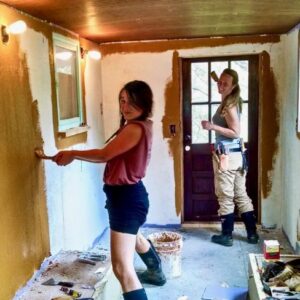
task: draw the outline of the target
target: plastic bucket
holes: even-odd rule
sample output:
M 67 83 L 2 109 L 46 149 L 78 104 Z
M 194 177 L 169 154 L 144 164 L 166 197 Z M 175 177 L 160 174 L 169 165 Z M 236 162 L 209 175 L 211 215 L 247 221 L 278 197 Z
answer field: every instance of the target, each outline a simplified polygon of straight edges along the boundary
M 178 277 L 181 275 L 181 252 L 183 244 L 181 235 L 175 232 L 167 231 L 155 233 L 149 235 L 147 239 L 150 239 L 158 254 L 161 259 L 162 267 L 163 271 L 168 279 Z

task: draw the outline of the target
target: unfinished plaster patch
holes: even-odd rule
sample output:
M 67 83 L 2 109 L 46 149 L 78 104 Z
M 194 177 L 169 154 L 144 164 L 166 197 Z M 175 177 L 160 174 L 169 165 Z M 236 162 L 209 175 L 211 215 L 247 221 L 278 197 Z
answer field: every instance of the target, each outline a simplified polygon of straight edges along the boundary
M 174 181 L 177 183 L 181 182 L 182 178 L 181 165 L 181 154 L 182 150 L 181 139 L 180 106 L 181 108 L 180 97 L 180 80 L 179 59 L 179 55 L 177 51 L 173 51 L 172 68 L 172 77 L 166 85 L 165 92 L 165 110 L 164 115 L 162 121 L 163 137 L 168 139 L 169 149 L 169 153 L 172 158 L 173 156 L 174 176 Z M 181 193 L 182 193 L 180 184 L 175 184 L 175 200 L 176 212 L 177 216 L 180 214 L 182 205 L 181 200 Z M 174 131 L 172 134 L 170 126 L 174 126 Z
M 0 234 L 5 243 L 0 243 L 0 262 L 1 266 L 0 283 L 7 288 L 0 291 L 0 299 L 11 299 L 17 288 L 31 276 L 33 271 L 49 253 L 49 241 L 46 202 L 44 187 L 43 172 L 38 159 L 34 156 L 34 147 L 42 144 L 42 140 L 38 120 L 38 113 L 36 103 L 32 101 L 27 60 L 25 55 L 20 52 L 19 42 L 18 38 L 13 38 L 6 46 L 0 45 L 0 61 L 5 63 L 1 65 L 0 80 L 0 105 L 1 111 L 0 120 L 1 126 L 0 137 L 1 141 L 0 154 L 2 159 L 0 177 L 0 204 L 3 209 L 0 220 Z M 16 268 L 23 271 L 16 273 Z
M 261 182 L 263 198 L 267 198 L 272 189 L 272 178 L 274 170 L 273 169 L 275 160 L 278 153 L 279 120 L 279 112 L 276 85 L 273 71 L 270 65 L 270 54 L 264 51 L 261 55 L 260 59 L 261 69 L 261 74 L 260 79 L 261 85 L 261 115 L 260 119 L 261 127 L 261 175 Z
M 102 57 L 113 54 L 118 53 L 131 53 L 148 52 L 153 53 L 164 52 L 169 50 L 180 49 L 190 49 L 202 47 L 217 47 L 236 44 L 253 43 L 253 44 L 257 43 L 261 44 L 266 43 L 276 43 L 280 42 L 280 35 L 263 35 L 259 36 L 244 37 L 244 36 L 212 38 L 192 39 L 164 40 L 166 41 L 151 41 L 143 42 L 113 43 L 101 44 L 101 51 Z

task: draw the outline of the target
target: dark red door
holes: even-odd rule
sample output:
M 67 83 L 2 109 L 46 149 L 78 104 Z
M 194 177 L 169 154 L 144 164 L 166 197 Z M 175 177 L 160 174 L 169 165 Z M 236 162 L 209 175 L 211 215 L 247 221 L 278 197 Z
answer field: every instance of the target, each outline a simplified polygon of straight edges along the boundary
M 184 221 L 213 221 L 218 219 L 217 211 L 218 207 L 214 191 L 213 170 L 211 156 L 211 146 L 214 142 L 214 132 L 210 132 L 202 129 L 201 124 L 201 120 L 210 120 L 215 112 L 220 103 L 220 96 L 218 93 L 216 84 L 210 76 L 211 71 L 215 71 L 219 77 L 223 69 L 229 67 L 238 71 L 241 90 L 241 96 L 243 99 L 243 111 L 241 119 L 242 129 L 241 127 L 242 135 L 248 149 L 249 163 L 249 171 L 247 175 L 247 190 L 250 197 L 252 198 L 255 209 L 257 212 L 258 194 L 258 186 L 257 171 L 258 173 L 257 158 L 258 148 L 257 144 L 258 130 L 258 56 L 238 56 L 233 57 L 204 58 L 198 59 L 182 59 L 183 111 L 183 133 L 184 163 Z

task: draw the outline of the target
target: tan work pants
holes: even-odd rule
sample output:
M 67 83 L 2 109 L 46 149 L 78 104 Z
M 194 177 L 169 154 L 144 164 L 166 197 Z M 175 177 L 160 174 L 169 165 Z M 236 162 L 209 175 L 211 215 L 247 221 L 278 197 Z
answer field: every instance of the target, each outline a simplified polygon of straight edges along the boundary
M 237 207 L 239 215 L 245 212 L 253 211 L 253 206 L 251 200 L 247 194 L 246 189 L 246 173 L 242 169 L 242 156 L 241 152 L 230 152 L 229 155 L 229 166 L 227 171 L 220 171 L 219 168 L 217 159 L 215 155 L 213 155 L 214 181 L 215 187 L 215 191 L 218 201 L 220 207 L 218 211 L 219 216 L 226 215 L 234 212 L 235 204 Z

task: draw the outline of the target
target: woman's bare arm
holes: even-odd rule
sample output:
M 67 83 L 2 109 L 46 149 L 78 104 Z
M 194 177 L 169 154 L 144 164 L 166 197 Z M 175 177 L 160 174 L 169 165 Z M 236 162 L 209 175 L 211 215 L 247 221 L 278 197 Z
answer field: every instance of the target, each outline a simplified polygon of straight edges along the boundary
M 240 134 L 240 122 L 236 106 L 230 108 L 228 108 L 225 117 L 226 123 L 227 121 L 228 128 L 223 127 L 212 123 L 208 121 L 201 121 L 203 129 L 209 130 L 213 130 L 219 133 L 220 134 L 225 136 L 229 138 L 238 138 Z
M 80 150 L 61 151 L 54 156 L 53 160 L 59 165 L 66 165 L 70 163 L 75 159 L 89 162 L 100 163 L 106 162 L 119 155 L 128 151 L 137 145 L 143 134 L 143 130 L 141 126 L 137 124 L 129 124 L 112 140 L 102 149 Z

